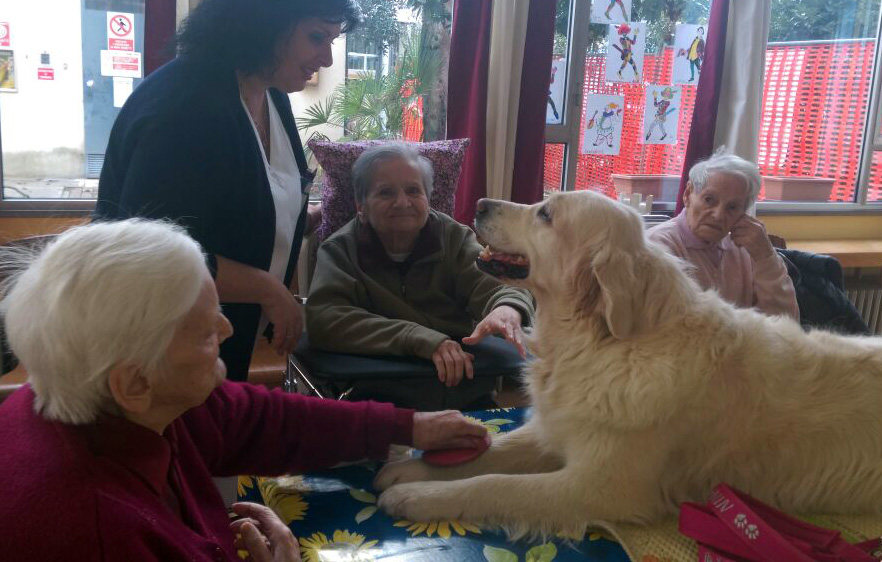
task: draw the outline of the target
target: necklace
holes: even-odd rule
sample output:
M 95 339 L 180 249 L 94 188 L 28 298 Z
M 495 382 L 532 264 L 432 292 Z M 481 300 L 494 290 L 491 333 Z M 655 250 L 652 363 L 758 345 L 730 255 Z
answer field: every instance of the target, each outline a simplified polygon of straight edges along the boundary
M 269 103 L 265 94 L 262 97 L 262 102 L 260 105 L 260 115 L 256 116 L 252 113 L 252 106 L 249 102 L 249 98 L 242 88 L 241 82 L 239 86 L 240 95 L 245 103 L 249 117 L 254 125 L 265 153 L 268 159 L 270 154 L 269 111 L 268 107 Z

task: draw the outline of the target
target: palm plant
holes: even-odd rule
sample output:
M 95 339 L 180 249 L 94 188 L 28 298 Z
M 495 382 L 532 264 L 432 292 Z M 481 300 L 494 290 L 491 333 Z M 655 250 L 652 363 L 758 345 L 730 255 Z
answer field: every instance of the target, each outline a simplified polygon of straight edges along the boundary
M 298 121 L 298 128 L 305 131 L 319 126 L 328 125 L 340 127 L 344 132 L 342 140 L 401 139 L 406 116 L 419 117 L 419 100 L 426 96 L 428 88 L 440 67 L 437 57 L 428 56 L 419 49 L 420 39 L 418 34 L 410 33 L 405 35 L 398 60 L 392 72 L 384 77 L 370 72 L 363 73 L 338 86 L 331 96 L 308 107 Z M 326 138 L 315 130 L 309 138 Z

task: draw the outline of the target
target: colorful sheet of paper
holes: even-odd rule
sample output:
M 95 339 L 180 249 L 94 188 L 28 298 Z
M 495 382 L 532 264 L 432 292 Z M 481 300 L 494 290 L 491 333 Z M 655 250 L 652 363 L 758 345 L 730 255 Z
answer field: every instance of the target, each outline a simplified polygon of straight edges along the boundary
M 630 22 L 632 0 L 593 0 L 591 7 L 591 15 L 590 19 L 591 23 L 598 23 L 605 24 Z
M 643 123 L 643 143 L 648 144 L 676 144 L 681 102 L 681 88 L 668 85 L 661 85 L 651 84 L 646 86 L 645 95 L 645 103 Z
M 605 76 L 606 80 L 612 82 L 640 82 L 642 78 L 645 44 L 646 26 L 645 22 L 636 22 L 628 24 L 609 25 Z
M 682 84 L 697 85 L 700 76 L 701 66 L 703 61 L 706 37 L 704 25 L 678 24 L 676 28 L 674 44 L 673 84 Z
M 618 155 L 620 149 L 624 108 L 624 96 L 593 94 L 586 96 L 585 101 L 586 112 L 585 125 L 581 153 L 588 154 Z

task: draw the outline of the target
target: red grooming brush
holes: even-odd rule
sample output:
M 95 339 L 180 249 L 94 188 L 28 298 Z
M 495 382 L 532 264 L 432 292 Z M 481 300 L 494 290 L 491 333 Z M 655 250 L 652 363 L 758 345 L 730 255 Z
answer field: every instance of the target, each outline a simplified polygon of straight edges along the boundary
M 480 445 L 476 447 L 459 448 L 449 449 L 440 449 L 423 452 L 422 459 L 427 463 L 434 466 L 451 466 L 461 464 L 475 459 L 488 449 L 492 440 L 488 433 Z

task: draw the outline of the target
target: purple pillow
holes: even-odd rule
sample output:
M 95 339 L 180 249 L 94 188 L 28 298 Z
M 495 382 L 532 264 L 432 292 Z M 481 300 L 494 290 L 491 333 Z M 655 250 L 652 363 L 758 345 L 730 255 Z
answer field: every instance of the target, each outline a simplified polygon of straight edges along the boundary
M 342 142 L 310 140 L 308 144 L 324 172 L 324 183 L 322 193 L 322 220 L 317 232 L 319 241 L 324 240 L 352 219 L 356 212 L 353 188 L 351 181 L 351 170 L 356 159 L 368 148 L 387 142 L 381 140 Z M 466 149 L 470 143 L 469 139 L 454 139 L 450 140 L 421 143 L 413 143 L 421 154 L 430 160 L 433 166 L 433 189 L 429 203 L 431 208 L 448 215 L 453 215 L 455 193 Z

